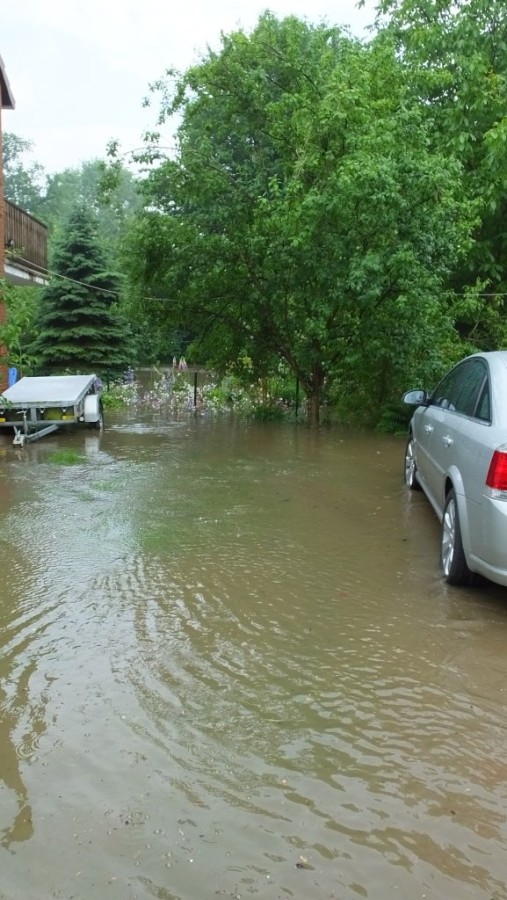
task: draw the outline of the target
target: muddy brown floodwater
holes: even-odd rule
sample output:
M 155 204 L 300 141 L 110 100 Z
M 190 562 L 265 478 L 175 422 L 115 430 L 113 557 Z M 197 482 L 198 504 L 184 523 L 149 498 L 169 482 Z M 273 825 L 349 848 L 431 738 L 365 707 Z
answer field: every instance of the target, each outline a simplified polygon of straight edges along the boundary
M 401 476 L 404 441 L 400 438 L 326 431 L 317 434 L 287 426 L 188 416 L 169 421 L 163 413 L 131 410 L 110 414 L 106 431 L 52 436 L 18 451 L 4 438 L 0 450 L 0 897 L 4 900 L 103 900 L 198 900 L 238 898 L 457 900 L 507 898 L 507 591 L 490 585 L 469 592 L 444 586 L 437 566 L 439 526 L 424 498 L 406 493 Z M 57 466 L 51 455 L 62 447 L 83 453 L 81 463 Z

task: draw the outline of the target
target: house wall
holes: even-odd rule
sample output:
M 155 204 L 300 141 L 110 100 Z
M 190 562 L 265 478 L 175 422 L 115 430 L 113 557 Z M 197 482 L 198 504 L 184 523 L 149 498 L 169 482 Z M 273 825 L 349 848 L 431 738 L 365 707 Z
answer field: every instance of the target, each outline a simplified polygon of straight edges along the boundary
M 4 196 L 4 181 L 2 160 L 3 158 L 2 133 L 2 104 L 0 101 L 0 200 L 2 201 L 0 204 L 0 277 L 3 278 L 5 269 L 5 213 L 3 200 Z
M 0 279 L 4 280 L 5 274 L 5 206 L 3 201 L 4 195 L 4 182 L 2 161 L 3 157 L 2 134 L 2 104 L 0 101 L 0 206 Z M 6 365 L 2 363 L 1 357 L 6 355 L 6 346 L 0 344 L 0 393 L 8 387 L 8 369 Z M 3 301 L 3 286 L 0 280 L 0 324 L 6 321 L 6 307 Z
M 5 277 L 6 273 L 5 268 L 6 263 L 5 254 L 6 232 L 6 216 L 4 198 L 3 150 L 2 131 L 2 109 L 15 109 L 15 103 L 5 71 L 3 60 L 0 55 L 0 323 L 5 322 L 7 317 L 7 311 L 4 292 Z M 8 369 L 4 360 L 7 354 L 6 346 L 0 346 L 0 394 L 8 385 Z

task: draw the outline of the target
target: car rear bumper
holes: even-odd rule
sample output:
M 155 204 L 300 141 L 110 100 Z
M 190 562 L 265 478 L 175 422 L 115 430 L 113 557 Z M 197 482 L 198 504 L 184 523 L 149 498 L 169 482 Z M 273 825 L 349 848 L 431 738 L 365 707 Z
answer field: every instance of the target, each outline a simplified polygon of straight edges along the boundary
M 501 500 L 483 496 L 481 515 L 483 526 L 482 543 L 483 551 L 480 557 L 472 554 L 469 565 L 473 569 L 496 583 L 507 586 L 507 500 Z

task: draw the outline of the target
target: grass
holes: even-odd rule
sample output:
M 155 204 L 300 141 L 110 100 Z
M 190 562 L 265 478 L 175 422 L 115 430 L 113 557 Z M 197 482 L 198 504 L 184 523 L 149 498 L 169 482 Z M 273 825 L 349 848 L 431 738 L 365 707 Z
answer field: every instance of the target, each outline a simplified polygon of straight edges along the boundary
M 57 465 L 67 466 L 79 464 L 84 461 L 85 457 L 77 451 L 70 449 L 55 450 L 49 457 L 50 462 Z

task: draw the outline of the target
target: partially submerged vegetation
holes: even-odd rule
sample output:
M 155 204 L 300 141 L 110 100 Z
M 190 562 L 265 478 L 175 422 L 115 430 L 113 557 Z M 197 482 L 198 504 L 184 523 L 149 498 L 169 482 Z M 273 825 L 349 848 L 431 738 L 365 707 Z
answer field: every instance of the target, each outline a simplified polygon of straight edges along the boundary
M 48 457 L 49 462 L 56 465 L 65 466 L 70 466 L 79 464 L 83 462 L 84 458 L 83 454 L 70 448 L 68 449 L 59 449 L 52 452 Z
M 263 421 L 304 420 L 306 409 L 305 403 L 299 401 L 297 389 L 290 378 L 281 376 L 247 384 L 235 374 L 220 378 L 212 373 L 196 370 L 192 372 L 176 372 L 155 369 L 148 388 L 140 379 L 128 384 L 116 382 L 103 392 L 102 399 L 105 407 L 111 409 L 127 406 L 142 405 L 155 409 L 163 407 L 175 413 L 188 412 L 207 414 L 233 413 L 245 417 Z
M 305 397 L 292 376 L 281 369 L 276 376 L 249 382 L 237 374 L 228 374 L 222 377 L 200 369 L 183 372 L 155 368 L 131 383 L 113 382 L 102 394 L 103 404 L 108 410 L 128 406 L 145 406 L 152 409 L 164 409 L 171 414 L 192 413 L 203 415 L 233 414 L 249 420 L 306 424 L 308 411 Z M 336 424 L 358 426 L 364 425 L 361 413 L 348 404 L 341 404 L 334 398 L 324 405 L 322 411 L 322 425 Z M 375 424 L 377 430 L 389 433 L 405 432 L 411 411 L 400 402 L 395 401 L 384 408 L 384 413 Z

